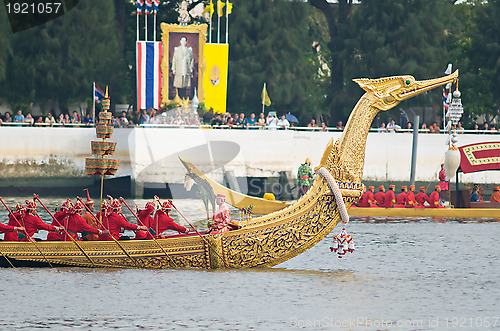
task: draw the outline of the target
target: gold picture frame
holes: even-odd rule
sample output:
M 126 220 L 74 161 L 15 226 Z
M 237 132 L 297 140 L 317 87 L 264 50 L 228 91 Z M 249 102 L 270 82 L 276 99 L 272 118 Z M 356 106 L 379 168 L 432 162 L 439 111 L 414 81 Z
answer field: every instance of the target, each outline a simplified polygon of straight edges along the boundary
M 173 103 L 181 104 L 181 102 L 185 103 L 187 99 L 192 101 L 195 87 L 199 102 L 204 102 L 203 78 L 206 68 L 203 51 L 207 35 L 208 24 L 200 24 L 183 26 L 176 24 L 161 23 L 161 27 L 163 50 L 163 56 L 160 65 L 163 77 L 163 85 L 161 91 L 161 107 Z M 175 51 L 180 42 L 183 37 L 186 38 L 187 47 L 192 49 L 192 55 L 194 64 L 188 79 L 182 79 L 185 83 L 186 87 L 174 87 L 174 75 L 172 69 L 172 63 Z

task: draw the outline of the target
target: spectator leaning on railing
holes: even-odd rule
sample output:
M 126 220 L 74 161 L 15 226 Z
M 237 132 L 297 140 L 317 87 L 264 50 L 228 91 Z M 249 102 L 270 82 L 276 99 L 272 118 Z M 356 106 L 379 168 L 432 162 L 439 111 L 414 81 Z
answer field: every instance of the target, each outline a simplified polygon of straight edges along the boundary
M 16 115 L 14 116 L 13 121 L 13 122 L 20 123 L 24 122 L 24 118 L 25 118 L 23 114 L 22 115 L 22 110 L 18 110 Z
M 440 133 L 440 129 L 437 125 L 435 121 L 429 128 L 429 133 Z
M 12 122 L 12 118 L 10 113 L 8 112 L 6 112 L 3 119 L 3 122 L 8 123 Z
M 25 118 L 24 121 L 24 122 L 29 124 L 29 126 L 33 126 L 34 122 L 34 118 L 32 117 L 31 113 L 28 113 Z
M 82 122 L 82 123 L 87 125 L 88 126 L 92 125 L 93 123 L 93 119 L 88 112 L 83 119 Z
M 56 123 L 55 119 L 51 113 L 49 112 L 47 116 L 45 118 L 45 123 L 50 124 L 50 126 L 53 126 L 54 123 Z
M 381 123 L 381 125 L 377 130 L 377 132 L 382 133 L 388 132 L 387 131 L 387 129 L 385 123 Z
M 386 128 L 387 128 L 387 132 L 388 132 L 392 133 L 397 131 L 398 130 L 402 128 L 394 122 L 396 121 L 392 119 L 391 120 L 387 125 Z
M 257 124 L 259 127 L 259 129 L 265 129 L 266 123 L 266 121 L 264 113 L 260 113 L 259 115 L 259 119 L 257 120 Z
M 257 129 L 257 120 L 254 113 L 251 113 L 250 117 L 245 120 L 246 129 Z
M 288 129 L 288 128 L 290 125 L 289 121 L 287 120 L 285 115 L 282 115 L 280 119 L 278 120 L 277 125 L 280 129 Z
M 71 121 L 71 123 L 77 123 L 75 124 L 81 123 L 81 119 L 77 112 L 75 111 L 74 110 L 73 114 L 70 119 Z

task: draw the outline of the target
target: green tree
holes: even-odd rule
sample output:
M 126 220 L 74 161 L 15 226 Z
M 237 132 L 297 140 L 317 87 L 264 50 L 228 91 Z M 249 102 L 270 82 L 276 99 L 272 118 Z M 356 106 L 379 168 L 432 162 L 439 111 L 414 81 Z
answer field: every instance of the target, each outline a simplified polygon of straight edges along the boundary
M 12 34 L 7 15 L 6 11 L 0 11 L 0 85 L 5 81 L 6 77 L 7 60 L 10 49 L 10 38 Z
M 462 4 L 456 7 L 456 15 L 464 22 L 465 28 L 460 39 L 460 47 L 462 51 L 457 61 L 461 64 L 461 77 L 459 86 L 462 93 L 465 120 L 472 123 L 480 115 L 490 115 L 487 120 L 491 121 L 496 115 L 500 115 L 500 93 L 498 87 L 500 83 L 500 26 L 497 19 L 500 14 L 500 1 L 495 0 L 484 3 L 476 1 L 470 4 Z
M 290 112 L 298 116 L 304 123 L 310 119 L 312 113 L 319 112 L 323 93 L 318 75 L 318 68 L 317 57 L 312 50 L 313 43 L 319 36 L 315 35 L 313 13 L 305 4 L 298 2 L 260 0 L 250 1 L 233 1 L 234 5 L 230 19 L 229 40 L 230 38 L 228 105 L 229 111 L 234 112 L 258 113 L 261 108 L 261 94 L 263 83 L 267 82 L 267 90 L 272 101 L 271 109 L 276 110 L 280 113 Z
M 56 101 L 63 109 L 74 100 L 91 100 L 92 82 L 96 81 L 102 85 L 109 85 L 113 95 L 118 97 L 124 93 L 122 86 L 124 63 L 119 53 L 119 47 L 113 2 L 83 0 L 74 8 L 61 17 L 40 26 L 14 34 L 11 40 L 12 44 L 12 53 L 7 60 L 8 65 L 7 74 L 10 82 L 3 87 L 11 103 L 20 102 L 36 102 L 43 103 L 49 100 Z
M 349 65 L 345 72 L 348 77 L 380 77 L 404 74 L 411 74 L 417 79 L 435 78 L 443 75 L 451 56 L 447 48 L 448 40 L 454 38 L 450 31 L 451 27 L 455 30 L 459 25 L 452 15 L 453 5 L 444 0 L 438 0 L 430 2 L 422 0 L 395 0 L 388 2 L 383 2 L 372 0 L 364 0 L 363 5 L 357 7 L 352 16 L 352 22 L 356 29 L 352 37 L 346 43 L 347 47 L 351 52 L 349 58 Z M 442 114 L 442 92 L 434 90 L 416 98 L 407 101 L 403 107 L 416 106 L 428 106 L 433 105 L 438 114 Z M 357 88 L 353 83 L 349 85 Z
M 333 4 L 326 0 L 309 0 L 309 4 L 317 9 L 323 14 L 326 21 L 329 33 L 329 42 L 326 44 L 329 51 L 329 61 L 331 69 L 330 83 L 327 94 L 326 106 L 329 108 L 330 118 L 330 122 L 334 122 L 345 119 L 345 114 L 353 108 L 353 104 L 351 104 L 351 97 L 346 87 L 346 81 L 351 77 L 345 77 L 344 70 L 350 49 L 346 48 L 345 41 L 351 34 L 353 27 L 351 20 L 352 14 L 356 1 L 350 0 L 338 0 L 338 4 Z
M 435 77 L 442 73 L 451 59 L 447 46 L 453 36 L 450 30 L 456 30 L 458 22 L 452 16 L 452 4 L 448 1 L 401 0 L 385 1 L 365 0 L 358 2 L 342 0 L 335 7 L 324 0 L 309 0 L 310 4 L 322 11 L 328 22 L 331 41 L 328 45 L 332 55 L 332 81 L 329 93 L 331 97 L 331 115 L 337 119 L 347 116 L 362 92 L 350 79 L 361 77 L 373 78 L 403 74 L 412 74 L 418 79 Z M 438 104 L 440 100 L 440 93 L 432 93 L 432 99 L 418 98 L 406 104 Z

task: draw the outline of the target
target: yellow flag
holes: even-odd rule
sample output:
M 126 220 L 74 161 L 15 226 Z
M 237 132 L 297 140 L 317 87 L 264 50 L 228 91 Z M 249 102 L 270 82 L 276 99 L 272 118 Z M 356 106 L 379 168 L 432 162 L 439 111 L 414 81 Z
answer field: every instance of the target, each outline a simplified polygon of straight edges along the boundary
M 226 2 L 227 7 L 226 8 L 226 16 L 232 13 L 232 10 L 233 4 L 229 2 Z
M 211 1 L 209 5 L 205 7 L 202 13 L 202 14 L 206 14 L 204 13 L 209 12 L 210 14 L 210 18 L 213 15 L 214 11 L 214 7 L 212 1 Z
M 262 100 L 262 104 L 266 106 L 270 106 L 271 105 L 271 101 L 267 92 L 266 88 L 266 84 L 264 82 L 264 86 L 262 92 L 262 97 L 261 95 Z
M 224 3 L 220 0 L 218 0 L 217 3 L 217 12 L 219 17 L 223 16 L 222 15 L 222 10 L 225 5 L 225 3 Z
M 204 57 L 206 65 L 206 69 L 203 80 L 204 94 L 205 98 L 204 101 L 207 108 L 213 108 L 216 113 L 226 113 L 227 87 L 227 78 L 228 66 L 229 44 L 212 44 L 206 43 L 204 46 Z

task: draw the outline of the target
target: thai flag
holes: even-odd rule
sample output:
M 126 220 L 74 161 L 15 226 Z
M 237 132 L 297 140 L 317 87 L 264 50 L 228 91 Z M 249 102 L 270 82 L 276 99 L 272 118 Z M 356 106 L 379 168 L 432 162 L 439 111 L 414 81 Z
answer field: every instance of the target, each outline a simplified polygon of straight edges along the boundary
M 151 10 L 153 3 L 152 5 L 152 0 L 145 0 L 146 6 L 145 13 L 146 15 L 149 14 L 149 13 Z
M 138 15 L 142 15 L 142 11 L 144 4 L 144 0 L 137 0 L 137 13 Z
M 94 100 L 96 103 L 100 103 L 100 102 L 105 96 L 105 95 L 101 88 L 99 88 L 94 82 Z
M 445 110 L 448 110 L 449 106 L 448 93 L 447 94 L 446 89 L 443 89 L 443 106 Z
M 160 2 L 160 0 L 153 0 L 154 4 L 154 13 L 156 16 L 157 11 L 158 13 Z
M 137 79 L 137 91 L 138 109 L 160 108 L 161 98 L 161 90 L 163 81 L 160 67 L 163 51 L 163 46 L 161 42 L 157 42 L 137 41 L 136 57 Z

